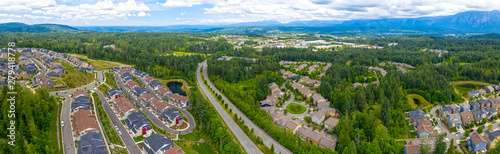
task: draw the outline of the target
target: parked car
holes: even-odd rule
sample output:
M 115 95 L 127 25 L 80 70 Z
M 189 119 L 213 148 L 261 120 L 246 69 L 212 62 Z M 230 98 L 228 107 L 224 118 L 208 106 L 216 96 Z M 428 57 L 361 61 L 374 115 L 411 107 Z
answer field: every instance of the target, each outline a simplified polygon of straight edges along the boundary
M 119 130 L 117 126 L 115 124 L 115 129 L 118 131 Z
M 65 127 L 64 126 L 64 121 L 61 121 L 61 126 Z
M 470 132 L 473 132 L 475 130 L 471 129 L 470 128 Z
M 121 131 L 118 131 L 119 135 L 122 135 Z

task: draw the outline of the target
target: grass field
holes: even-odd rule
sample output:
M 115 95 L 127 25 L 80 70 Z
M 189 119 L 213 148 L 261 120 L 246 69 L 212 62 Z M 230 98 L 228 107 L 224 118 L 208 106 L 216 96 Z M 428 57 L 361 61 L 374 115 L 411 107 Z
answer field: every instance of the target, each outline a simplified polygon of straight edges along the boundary
M 117 89 L 119 88 L 116 81 L 115 82 L 115 78 L 113 74 L 111 73 L 104 73 L 104 76 L 106 79 L 105 83 L 110 87 L 108 88 L 117 88 Z
M 200 53 L 196 53 L 184 52 L 180 51 L 176 51 L 172 53 L 175 55 L 191 55 L 202 54 Z
M 214 153 L 211 149 L 209 145 L 206 143 L 197 143 L 193 145 L 192 144 L 192 148 L 196 150 L 198 153 L 203 154 L 214 154 Z
M 87 84 L 93 81 L 94 79 L 94 74 L 91 74 L 79 71 L 74 69 L 73 67 L 66 63 L 62 61 L 58 60 L 55 60 L 60 63 L 64 66 L 66 74 L 63 75 L 62 80 L 69 88 L 73 88 L 82 86 Z
M 77 54 L 67 54 L 78 58 L 80 58 L 79 59 L 88 63 L 95 66 L 97 70 L 102 70 L 114 68 L 114 67 L 122 65 L 121 63 L 108 61 L 100 60 L 92 60 L 85 57 L 85 55 Z
M 408 94 L 408 98 L 409 102 L 412 107 L 412 108 L 421 107 L 421 108 L 431 105 L 431 104 L 420 95 L 416 94 Z
M 103 130 L 106 136 L 111 143 L 119 145 L 123 145 L 123 143 L 113 125 L 108 117 L 107 113 L 103 110 L 102 104 L 101 100 L 97 94 L 97 93 L 93 92 L 92 95 L 96 101 L 97 107 L 98 116 L 99 120 L 101 123 L 104 130 Z
M 296 103 L 292 103 L 288 105 L 287 105 L 286 109 L 289 113 L 296 114 L 301 114 L 305 112 L 306 110 L 306 108 L 302 105 Z
M 483 87 L 488 86 L 492 85 L 492 84 L 484 82 L 476 81 L 455 81 L 457 82 L 452 82 L 453 86 L 459 94 L 460 95 L 464 97 L 468 98 L 468 92 L 470 91 L 485 88 Z

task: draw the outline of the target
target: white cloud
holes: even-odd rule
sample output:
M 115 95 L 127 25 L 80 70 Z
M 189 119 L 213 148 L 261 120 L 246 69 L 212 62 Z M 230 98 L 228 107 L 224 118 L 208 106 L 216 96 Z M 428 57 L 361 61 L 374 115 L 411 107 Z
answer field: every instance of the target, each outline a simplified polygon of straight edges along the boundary
M 144 13 L 142 14 L 148 15 L 143 11 L 150 11 L 150 8 L 143 3 L 138 3 L 134 0 L 129 0 L 125 2 L 120 2 L 116 3 L 112 0 L 103 0 L 98 2 L 94 4 L 81 4 L 74 6 L 63 5 L 59 5 L 48 7 L 41 8 L 46 12 L 42 14 L 57 17 L 63 20 L 71 20 L 75 21 L 82 20 L 105 20 L 124 19 L 128 16 L 135 16 L 134 12 L 142 12 L 138 14 Z
M 145 12 L 140 12 L 136 15 L 139 17 L 143 17 L 147 15 Z
M 0 3 L 0 10 L 2 11 L 6 11 L 23 12 L 32 10 L 34 8 L 39 8 L 51 6 L 56 5 L 56 1 L 54 0 L 1 0 Z
M 394 18 L 419 17 L 427 16 L 450 15 L 465 11 L 476 10 L 487 11 L 495 9 L 500 9 L 500 0 L 476 0 L 472 1 L 468 0 L 381 0 L 377 1 L 369 0 L 166 0 L 165 3 L 157 3 L 165 7 L 189 7 L 196 5 L 208 4 L 212 6 L 204 9 L 204 13 L 215 17 L 205 21 L 210 22 L 221 22 L 226 21 L 230 22 L 247 21 L 276 20 L 282 22 L 286 22 L 300 20 L 330 20 L 334 19 L 341 20 L 355 19 Z
M 181 15 L 182 16 L 188 13 L 184 12 L 181 12 L 180 16 Z
M 30 19 L 52 19 L 52 17 L 42 16 L 36 16 L 29 14 L 24 14 L 24 17 Z

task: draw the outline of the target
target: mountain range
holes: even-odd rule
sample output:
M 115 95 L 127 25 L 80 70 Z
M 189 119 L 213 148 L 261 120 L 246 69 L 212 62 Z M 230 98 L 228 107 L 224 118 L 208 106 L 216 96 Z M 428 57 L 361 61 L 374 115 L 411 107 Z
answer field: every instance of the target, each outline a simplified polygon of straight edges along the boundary
M 371 34 L 387 34 L 392 35 L 405 34 L 409 35 L 416 34 L 430 35 L 441 34 L 456 34 L 479 33 L 500 33 L 500 11 L 495 10 L 491 11 L 469 11 L 447 16 L 426 17 L 414 18 L 399 18 L 377 19 L 335 20 L 325 20 L 295 21 L 284 23 L 273 21 L 266 21 L 250 22 L 231 24 L 203 25 L 183 25 L 161 26 L 82 26 L 72 27 L 64 25 L 50 24 L 27 25 L 22 23 L 10 23 L 0 24 L 0 32 L 33 32 L 37 33 L 46 32 L 66 32 L 73 33 L 85 31 L 112 32 L 179 32 L 202 33 L 271 33 L 294 32 L 324 33 L 335 34 L 358 34 L 362 33 Z

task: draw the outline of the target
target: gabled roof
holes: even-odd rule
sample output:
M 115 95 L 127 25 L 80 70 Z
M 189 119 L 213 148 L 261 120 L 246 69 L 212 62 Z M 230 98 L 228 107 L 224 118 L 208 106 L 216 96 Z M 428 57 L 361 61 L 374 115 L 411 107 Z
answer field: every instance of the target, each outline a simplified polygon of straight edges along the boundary
M 288 128 L 293 131 L 294 130 L 298 127 L 300 126 L 300 122 L 296 120 L 292 120 L 292 121 L 287 122 L 285 125 L 286 128 Z
M 170 94 L 173 92 L 168 89 L 164 87 L 162 87 L 157 90 L 160 94 L 164 95 L 166 94 Z
M 174 145 L 171 139 L 170 139 L 159 134 L 153 134 L 148 137 L 149 138 L 144 139 L 145 144 L 149 145 L 149 146 L 154 153 L 156 153 L 161 150 L 166 150 Z
M 474 133 L 470 138 L 470 139 L 473 143 L 474 144 L 476 145 L 482 142 L 488 142 L 483 138 L 484 137 L 478 134 L 479 133 Z
M 500 131 L 498 130 L 491 132 L 490 130 L 486 130 L 485 133 L 485 135 L 487 135 L 489 141 L 493 141 L 494 140 L 500 136 Z
M 106 148 L 104 143 L 103 140 L 101 133 L 97 132 L 89 132 L 91 133 L 84 134 L 84 135 L 80 137 L 80 139 L 77 143 L 78 148 L 77 151 L 78 154 L 107 154 Z
M 97 131 L 99 130 L 99 126 L 94 116 L 89 110 L 84 109 L 76 111 L 72 120 L 73 133 L 74 131 L 76 136 L 76 137 L 80 136 L 80 132 L 90 132 Z

